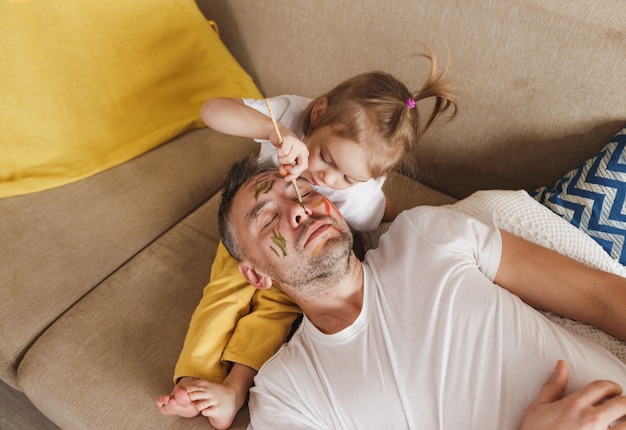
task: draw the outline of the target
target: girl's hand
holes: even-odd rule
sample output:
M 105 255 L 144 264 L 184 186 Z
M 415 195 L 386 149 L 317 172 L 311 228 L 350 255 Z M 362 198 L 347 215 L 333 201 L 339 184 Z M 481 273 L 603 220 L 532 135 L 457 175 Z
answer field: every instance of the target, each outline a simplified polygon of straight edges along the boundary
M 303 173 L 308 167 L 308 157 L 309 153 L 307 145 L 299 139 L 289 130 L 279 125 L 282 138 L 282 145 L 280 145 L 278 137 L 273 129 L 270 133 L 269 139 L 272 144 L 276 147 L 279 166 L 279 173 L 284 176 L 286 181 L 290 181 L 295 179 Z

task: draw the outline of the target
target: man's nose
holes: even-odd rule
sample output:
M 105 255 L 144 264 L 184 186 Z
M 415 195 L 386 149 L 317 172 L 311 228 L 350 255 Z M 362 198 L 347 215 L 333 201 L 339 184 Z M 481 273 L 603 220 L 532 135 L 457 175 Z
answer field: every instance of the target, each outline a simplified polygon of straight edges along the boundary
M 292 222 L 292 228 L 296 228 L 309 217 L 312 215 L 311 209 L 306 206 L 306 204 L 301 205 L 297 200 L 291 207 L 292 215 L 290 218 Z

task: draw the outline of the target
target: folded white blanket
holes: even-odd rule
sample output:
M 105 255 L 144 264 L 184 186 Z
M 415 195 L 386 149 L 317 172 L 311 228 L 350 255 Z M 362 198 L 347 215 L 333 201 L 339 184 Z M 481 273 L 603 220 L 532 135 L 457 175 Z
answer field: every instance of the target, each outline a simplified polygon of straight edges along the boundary
M 530 197 L 525 191 L 491 190 L 478 192 L 447 207 L 474 216 L 478 216 L 485 213 L 493 213 L 496 224 L 501 228 L 518 236 L 566 255 L 590 266 L 626 277 L 626 268 L 607 254 L 600 245 L 580 230 Z M 551 320 L 573 331 L 590 338 L 606 348 L 626 364 L 626 343 L 593 326 L 566 318 L 549 312 L 541 311 Z M 385 223 L 378 230 L 362 235 L 366 250 L 377 246 L 379 237 L 390 227 Z

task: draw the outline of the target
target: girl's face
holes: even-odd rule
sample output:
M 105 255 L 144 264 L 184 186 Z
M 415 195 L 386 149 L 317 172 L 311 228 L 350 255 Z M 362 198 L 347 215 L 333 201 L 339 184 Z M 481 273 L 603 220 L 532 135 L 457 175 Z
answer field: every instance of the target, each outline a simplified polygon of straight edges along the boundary
M 315 185 L 338 189 L 346 189 L 357 183 L 364 182 L 372 178 L 368 163 L 366 151 L 357 142 L 339 137 L 333 134 L 329 126 L 324 126 L 314 130 L 305 140 L 309 150 L 308 168 L 301 176 Z

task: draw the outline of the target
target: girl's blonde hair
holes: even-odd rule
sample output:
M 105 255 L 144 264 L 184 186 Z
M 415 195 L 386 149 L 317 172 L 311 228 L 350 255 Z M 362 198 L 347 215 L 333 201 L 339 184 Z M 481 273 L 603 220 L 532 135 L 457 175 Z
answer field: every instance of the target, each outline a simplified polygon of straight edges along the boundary
M 370 169 L 374 178 L 383 175 L 398 165 L 405 155 L 411 153 L 430 126 L 446 112 L 450 111 L 450 120 L 456 115 L 458 108 L 454 91 L 445 76 L 446 70 L 438 71 L 436 55 L 429 48 L 427 54 L 417 54 L 431 61 L 431 71 L 423 87 L 412 94 L 405 85 L 390 74 L 382 71 L 377 71 L 360 74 L 343 82 L 328 93 L 317 98 L 309 105 L 305 112 L 304 131 L 308 136 L 314 129 L 328 125 L 334 134 L 345 139 L 353 140 L 364 146 L 369 156 Z M 434 97 L 434 105 L 427 119 L 423 123 L 419 108 L 419 101 Z M 322 115 L 312 125 L 311 114 L 316 103 L 324 97 L 328 100 L 327 107 Z

